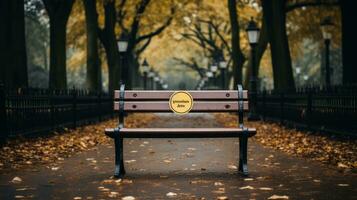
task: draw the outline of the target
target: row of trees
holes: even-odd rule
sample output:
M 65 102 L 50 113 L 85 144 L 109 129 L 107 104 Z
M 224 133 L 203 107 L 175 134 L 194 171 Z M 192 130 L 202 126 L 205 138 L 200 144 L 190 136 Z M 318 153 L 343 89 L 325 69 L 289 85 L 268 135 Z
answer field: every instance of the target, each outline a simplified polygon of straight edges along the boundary
M 188 25 L 187 30 L 181 35 L 201 47 L 204 55 L 214 60 L 221 55 L 225 55 L 231 64 L 232 70 L 231 76 L 233 75 L 234 81 L 234 85 L 243 82 L 243 66 L 248 65 L 245 76 L 245 85 L 248 85 L 252 59 L 247 50 L 247 46 L 242 40 L 242 36 L 245 31 L 243 27 L 247 24 L 247 18 L 246 13 L 250 11 L 250 15 L 261 19 L 260 24 L 261 29 L 259 41 L 256 48 L 255 57 L 258 60 L 257 71 L 259 71 L 259 64 L 267 48 L 270 47 L 270 52 L 273 75 L 274 89 L 291 89 L 295 88 L 295 84 L 292 65 L 292 56 L 290 51 L 296 49 L 296 44 L 289 43 L 292 39 L 287 37 L 296 37 L 299 28 L 305 35 L 299 37 L 313 38 L 321 42 L 321 34 L 319 30 L 319 24 L 324 15 L 317 16 L 313 11 L 310 15 L 301 15 L 302 11 L 311 8 L 319 8 L 325 12 L 325 16 L 332 14 L 337 15 L 341 13 L 341 22 L 337 21 L 334 23 L 342 24 L 343 77 L 343 84 L 355 84 L 356 80 L 352 77 L 357 68 L 354 66 L 352 52 L 355 45 L 355 41 L 352 37 L 355 32 L 350 21 L 355 15 L 351 1 L 341 0 L 307 0 L 303 1 L 285 0 L 275 0 L 247 1 L 227 0 L 227 6 L 229 18 L 228 22 L 223 16 L 220 18 L 215 15 L 211 16 L 209 20 L 198 17 L 193 22 Z M 203 71 L 210 67 L 199 68 L 199 61 L 193 57 L 189 59 L 175 59 L 180 63 L 198 71 L 202 77 Z M 251 5 L 258 2 L 260 9 L 255 13 L 247 9 L 247 5 Z M 295 18 L 290 19 L 290 24 L 294 25 L 287 28 L 287 15 L 290 14 Z M 319 38 L 308 33 L 307 29 L 311 29 Z M 341 34 L 337 25 L 334 34 Z M 307 27 L 314 24 L 308 22 L 315 22 L 315 27 Z M 340 45 L 340 41 L 335 42 Z M 226 26 L 227 22 L 230 26 Z
M 109 80 L 109 89 L 111 90 L 118 87 L 120 77 L 122 76 L 124 81 L 129 88 L 135 85 L 139 66 L 138 59 L 140 55 L 150 43 L 152 38 L 164 31 L 170 24 L 176 11 L 176 6 L 179 4 L 173 0 L 162 3 L 149 0 L 128 1 L 126 0 L 83 0 L 83 8 L 85 12 L 86 22 L 87 69 L 86 86 L 92 90 L 101 90 L 102 81 L 98 49 L 102 46 L 105 51 L 108 68 Z M 67 88 L 66 65 L 66 37 L 67 25 L 69 17 L 72 11 L 75 0 L 44 0 L 41 2 L 37 0 L 5 0 L 1 2 L 0 9 L 2 26 L 0 31 L 1 35 L 0 51 L 2 63 L 1 66 L 1 81 L 6 83 L 8 87 L 28 87 L 26 54 L 24 4 L 35 5 L 31 8 L 40 14 L 44 8 L 49 18 L 50 36 L 50 54 L 49 77 L 49 87 L 54 88 L 63 89 Z M 123 63 L 119 62 L 119 53 L 117 45 L 117 40 L 120 35 L 125 35 L 128 39 L 128 49 L 123 58 Z M 102 27 L 98 22 L 98 10 L 103 11 L 104 23 Z M 159 11 L 161 6 L 167 10 L 160 13 L 161 17 L 153 16 L 150 12 Z M 40 7 L 43 2 L 44 7 Z M 124 73 L 123 77 L 120 73 Z
M 287 14 L 298 9 L 310 7 L 340 8 L 342 29 L 343 77 L 343 84 L 355 84 L 357 80 L 353 76 L 357 70 L 354 66 L 353 51 L 357 41 L 353 38 L 356 33 L 352 21 L 355 15 L 353 1 L 347 0 L 263 0 L 259 1 L 251 0 L 247 1 L 227 0 L 225 5 L 228 12 L 227 20 L 216 14 L 214 9 L 208 16 L 204 11 L 202 16 L 197 16 L 194 22 L 189 25 L 187 31 L 182 33 L 182 37 L 193 42 L 202 48 L 204 57 L 216 58 L 223 57 L 229 62 L 232 69 L 230 75 L 234 80 L 234 85 L 243 81 L 243 67 L 245 63 L 251 64 L 251 55 L 245 53 L 246 44 L 241 38 L 245 23 L 249 18 L 246 13 L 240 12 L 242 7 L 256 3 L 262 12 L 258 9 L 254 15 L 260 19 L 261 33 L 255 57 L 260 61 L 266 49 L 270 47 L 274 84 L 275 89 L 286 89 L 295 87 L 294 82 L 291 57 L 291 46 L 288 39 Z M 117 89 L 121 75 L 128 88 L 138 86 L 139 62 L 140 56 L 150 44 L 153 38 L 161 33 L 172 24 L 175 17 L 182 18 L 181 11 L 186 4 L 192 3 L 196 5 L 195 10 L 206 10 L 199 7 L 204 3 L 197 1 L 180 1 L 176 0 L 164 1 L 138 0 L 133 1 L 123 0 L 83 0 L 80 9 L 84 10 L 85 20 L 87 57 L 86 68 L 86 87 L 92 90 L 101 90 L 102 78 L 99 49 L 104 49 L 108 69 L 109 81 L 109 90 Z M 31 12 L 40 13 L 47 13 L 49 20 L 50 38 L 49 87 L 62 89 L 67 88 L 66 65 L 66 51 L 67 23 L 75 3 L 81 0 L 2 0 L 0 4 L 0 52 L 1 63 L 0 72 L 0 81 L 6 83 L 8 87 L 28 87 L 27 58 L 25 35 L 25 5 L 34 5 Z M 204 68 L 195 57 L 188 59 L 174 58 L 178 62 L 197 70 L 202 77 Z M 117 39 L 121 36 L 128 38 L 128 49 L 123 56 L 123 63 L 118 59 L 120 55 L 117 47 Z M 247 70 L 245 76 L 249 77 L 250 70 Z

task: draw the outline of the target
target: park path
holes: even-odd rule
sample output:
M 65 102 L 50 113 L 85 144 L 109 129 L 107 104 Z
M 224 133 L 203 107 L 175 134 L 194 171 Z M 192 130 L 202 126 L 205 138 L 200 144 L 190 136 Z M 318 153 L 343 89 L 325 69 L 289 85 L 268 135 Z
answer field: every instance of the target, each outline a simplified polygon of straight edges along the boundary
M 249 177 L 244 177 L 236 171 L 238 153 L 238 139 L 124 139 L 124 154 L 127 174 L 123 180 L 117 181 L 110 179 L 113 172 L 113 159 L 114 151 L 112 145 L 101 145 L 91 150 L 79 153 L 58 163 L 57 167 L 41 166 L 30 167 L 22 171 L 12 171 L 0 175 L 0 200 L 19 198 L 32 199 L 120 199 L 124 197 L 132 196 L 136 199 L 213 199 L 221 198 L 236 199 L 336 199 L 357 199 L 357 178 L 355 174 L 343 173 L 337 170 L 315 162 L 289 156 L 286 154 L 265 148 L 253 141 L 249 141 Z M 158 114 L 158 119 L 149 126 L 154 127 L 220 127 L 212 114 L 191 114 L 177 117 L 171 114 Z M 15 177 L 21 177 L 22 181 L 16 184 L 10 181 Z

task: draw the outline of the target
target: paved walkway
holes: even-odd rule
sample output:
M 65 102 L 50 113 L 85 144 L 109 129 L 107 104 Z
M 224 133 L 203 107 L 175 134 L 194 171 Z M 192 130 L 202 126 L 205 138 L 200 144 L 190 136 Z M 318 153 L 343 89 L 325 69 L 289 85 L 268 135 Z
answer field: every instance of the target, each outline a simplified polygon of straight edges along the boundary
M 120 199 L 124 197 L 132 196 L 138 199 L 214 199 L 218 197 L 232 199 L 273 199 L 279 197 L 283 199 L 357 199 L 357 177 L 353 174 L 342 173 L 333 168 L 329 168 L 318 163 L 294 157 L 265 148 L 253 142 L 249 142 L 249 177 L 243 177 L 236 171 L 238 152 L 238 139 L 126 139 L 124 145 L 127 176 L 122 181 L 115 181 L 109 178 L 113 172 L 113 146 L 99 146 L 92 150 L 77 154 L 59 163 L 57 168 L 45 166 L 35 166 L 22 171 L 15 171 L 0 175 L 0 199 L 26 198 L 31 199 Z M 192 114 L 178 117 L 170 114 L 159 114 L 160 119 L 152 123 L 151 127 L 220 127 L 211 114 Z M 10 182 L 15 176 L 22 177 L 22 182 L 17 184 Z

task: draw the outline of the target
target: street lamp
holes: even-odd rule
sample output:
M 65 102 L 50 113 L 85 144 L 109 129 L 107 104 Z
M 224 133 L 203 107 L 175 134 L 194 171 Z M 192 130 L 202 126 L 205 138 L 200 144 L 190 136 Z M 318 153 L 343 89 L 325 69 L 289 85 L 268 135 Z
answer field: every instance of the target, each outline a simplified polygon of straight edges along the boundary
M 226 60 L 224 59 L 223 54 L 220 58 L 219 62 L 219 66 L 221 74 L 222 88 L 223 89 L 227 88 L 226 87 L 225 81 L 226 79 L 226 72 L 227 64 L 228 64 Z
M 212 71 L 213 75 L 214 82 L 214 86 L 217 86 L 216 74 L 218 69 L 218 66 L 216 61 L 213 61 L 211 66 L 210 69 Z
M 150 89 L 153 90 L 154 88 L 154 80 L 153 80 L 155 75 L 155 71 L 154 73 L 153 69 L 149 69 L 151 70 L 148 72 L 148 77 L 150 81 L 151 85 L 150 83 Z
M 147 77 L 149 70 L 149 65 L 146 59 L 147 58 L 145 58 L 142 64 L 142 68 L 144 80 L 144 90 L 147 90 Z
M 259 38 L 260 30 L 257 26 L 256 22 L 255 22 L 252 17 L 247 27 L 246 30 L 248 37 L 249 43 L 251 47 L 251 51 L 252 63 L 251 68 L 250 87 L 250 96 L 251 94 L 250 101 L 250 105 L 249 107 L 250 111 L 248 116 L 248 120 L 258 120 L 258 116 L 256 112 L 257 102 L 257 68 L 255 58 L 255 48 L 258 42 Z
M 162 86 L 165 91 L 168 87 L 168 84 L 164 83 L 166 84 L 162 84 L 164 85 Z
M 325 84 L 327 88 L 329 88 L 331 84 L 330 77 L 330 71 L 329 52 L 330 42 L 332 37 L 332 33 L 331 32 L 333 28 L 333 24 L 331 21 L 331 17 L 327 17 L 323 19 L 320 25 L 325 45 Z
M 295 69 L 296 75 L 296 83 L 299 88 L 300 86 L 300 80 L 301 68 L 298 66 L 297 65 Z
M 118 49 L 119 53 L 120 61 L 120 66 L 119 70 L 120 82 L 124 83 L 127 82 L 123 80 L 123 78 L 128 76 L 127 70 L 126 70 L 127 68 L 123 66 L 123 58 L 125 53 L 126 53 L 128 46 L 128 38 L 126 34 L 122 33 L 118 41 L 117 42 Z M 123 76 L 123 73 L 125 73 L 125 76 Z M 124 67 L 125 71 L 123 69 Z

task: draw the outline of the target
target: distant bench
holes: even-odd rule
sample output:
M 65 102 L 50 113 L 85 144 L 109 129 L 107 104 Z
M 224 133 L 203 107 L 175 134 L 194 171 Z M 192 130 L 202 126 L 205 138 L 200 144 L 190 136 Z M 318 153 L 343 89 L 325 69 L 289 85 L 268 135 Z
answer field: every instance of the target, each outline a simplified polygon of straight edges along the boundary
M 115 177 L 122 177 L 125 173 L 123 158 L 123 138 L 212 138 L 239 137 L 239 165 L 238 170 L 245 175 L 248 175 L 247 158 L 247 148 L 248 138 L 256 134 L 256 129 L 243 127 L 243 116 L 244 112 L 248 111 L 248 91 L 242 89 L 242 86 L 238 85 L 238 90 L 216 90 L 194 91 L 183 91 L 183 96 L 187 95 L 191 97 L 190 112 L 237 112 L 239 116 L 238 128 L 124 128 L 124 119 L 125 113 L 136 112 L 163 112 L 168 113 L 173 112 L 173 103 L 176 103 L 178 109 L 189 105 L 190 99 L 184 100 L 172 100 L 175 91 L 169 91 L 159 90 L 155 91 L 141 90 L 125 90 L 125 86 L 121 85 L 119 90 L 115 90 L 114 97 L 114 110 L 119 112 L 119 124 L 117 128 L 109 128 L 105 129 L 105 134 L 114 139 L 115 147 Z

